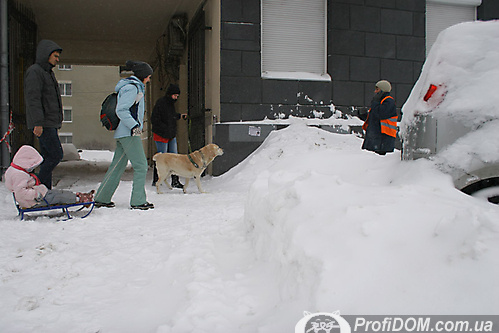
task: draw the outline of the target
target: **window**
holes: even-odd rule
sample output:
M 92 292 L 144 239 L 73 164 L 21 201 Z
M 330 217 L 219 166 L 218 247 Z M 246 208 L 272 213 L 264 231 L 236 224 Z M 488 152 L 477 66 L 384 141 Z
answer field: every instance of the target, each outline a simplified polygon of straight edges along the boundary
M 65 96 L 68 97 L 72 96 L 72 85 L 71 81 L 66 81 L 68 82 L 63 81 L 59 81 L 59 91 L 60 89 L 61 96 Z
M 72 122 L 72 107 L 63 107 L 63 122 Z
M 61 142 L 61 144 L 72 143 L 73 143 L 72 136 L 73 138 L 73 134 L 71 133 L 59 133 L 59 137 Z
M 72 70 L 72 65 L 59 65 L 58 68 L 60 70 Z
M 327 81 L 331 80 L 327 72 L 327 0 L 262 0 L 261 11 L 261 26 L 262 78 L 313 80 Z
M 476 8 L 481 4 L 481 0 L 428 0 L 426 6 L 426 54 L 428 54 L 432 46 L 436 40 L 440 32 L 453 25 L 463 22 L 476 20 Z

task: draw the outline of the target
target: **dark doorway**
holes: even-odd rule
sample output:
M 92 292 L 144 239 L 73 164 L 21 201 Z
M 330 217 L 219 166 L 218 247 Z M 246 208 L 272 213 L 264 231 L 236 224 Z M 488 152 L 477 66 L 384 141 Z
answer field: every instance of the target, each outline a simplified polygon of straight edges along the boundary
M 201 8 L 196 14 L 189 26 L 188 43 L 188 110 L 190 118 L 189 135 L 190 147 L 193 151 L 205 146 L 205 54 L 205 17 L 204 12 Z
M 12 154 L 16 152 L 19 147 L 26 144 L 30 145 L 34 145 L 34 135 L 27 127 L 24 100 L 24 94 L 23 87 L 25 70 L 35 62 L 37 37 L 37 28 L 33 13 L 29 10 L 13 1 L 8 1 L 9 23 L 9 98 L 10 110 L 12 113 L 15 129 L 12 133 L 10 138 L 12 146 Z

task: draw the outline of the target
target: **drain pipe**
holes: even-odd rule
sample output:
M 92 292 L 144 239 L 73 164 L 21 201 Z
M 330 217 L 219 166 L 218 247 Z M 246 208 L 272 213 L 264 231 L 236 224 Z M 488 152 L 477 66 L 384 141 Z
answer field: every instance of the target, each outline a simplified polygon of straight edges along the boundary
M 8 131 L 9 123 L 9 95 L 8 72 L 8 0 L 0 0 L 0 29 L 1 33 L 0 48 L 0 112 L 1 118 L 0 139 Z M 6 143 L 2 142 L 0 147 L 1 169 L 0 175 L 4 175 L 3 174 L 10 164 L 10 154 Z

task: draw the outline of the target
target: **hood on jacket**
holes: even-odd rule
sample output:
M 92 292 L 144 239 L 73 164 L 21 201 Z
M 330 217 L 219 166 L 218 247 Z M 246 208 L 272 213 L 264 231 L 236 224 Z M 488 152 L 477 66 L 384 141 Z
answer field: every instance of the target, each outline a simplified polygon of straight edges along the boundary
M 124 86 L 128 84 L 133 84 L 139 87 L 140 86 L 143 93 L 145 85 L 136 77 L 134 76 L 130 76 L 130 77 L 119 80 L 115 88 L 116 93 L 117 92 Z
M 37 47 L 36 56 L 36 63 L 40 64 L 44 64 L 48 63 L 49 56 L 55 51 L 57 51 L 62 52 L 62 48 L 56 43 L 50 40 L 41 40 L 38 45 Z
M 171 97 L 171 95 L 176 94 L 180 94 L 181 92 L 179 86 L 175 84 L 170 84 L 166 91 L 165 95 Z
M 30 172 L 42 163 L 43 159 L 36 149 L 31 146 L 27 145 L 22 145 L 19 149 L 11 162 L 21 167 L 27 171 Z
M 164 98 L 166 102 L 172 104 L 172 103 L 176 103 L 178 100 L 179 99 L 174 99 L 173 100 L 172 95 L 176 94 L 180 94 L 180 89 L 178 85 L 174 84 L 170 84 L 166 91 Z

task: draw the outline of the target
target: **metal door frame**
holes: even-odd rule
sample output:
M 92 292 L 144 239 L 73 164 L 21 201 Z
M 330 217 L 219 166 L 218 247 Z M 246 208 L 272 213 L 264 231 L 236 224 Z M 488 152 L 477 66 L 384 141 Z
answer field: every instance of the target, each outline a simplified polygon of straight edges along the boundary
M 190 119 L 189 132 L 189 139 L 190 145 L 189 149 L 193 150 L 197 150 L 205 145 L 205 114 L 206 110 L 205 105 L 205 13 L 202 7 L 201 7 L 190 22 L 188 37 L 188 111 Z

